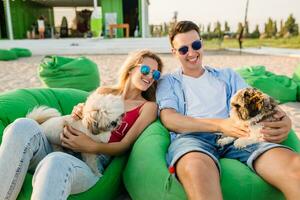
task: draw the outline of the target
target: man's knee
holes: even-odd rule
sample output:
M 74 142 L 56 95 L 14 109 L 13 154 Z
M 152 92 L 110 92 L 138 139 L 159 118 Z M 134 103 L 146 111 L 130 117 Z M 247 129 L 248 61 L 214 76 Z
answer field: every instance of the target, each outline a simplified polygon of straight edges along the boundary
M 287 176 L 288 174 L 289 179 L 291 179 L 300 183 L 300 155 L 294 155 L 289 164 L 288 169 Z
M 209 156 L 203 153 L 199 152 L 191 152 L 187 154 L 186 154 L 177 162 L 176 169 L 180 171 L 186 175 L 192 175 L 195 173 L 201 174 L 204 176 L 209 176 L 214 173 L 218 172 L 216 165 L 213 159 Z M 181 172 L 176 172 L 179 173 Z

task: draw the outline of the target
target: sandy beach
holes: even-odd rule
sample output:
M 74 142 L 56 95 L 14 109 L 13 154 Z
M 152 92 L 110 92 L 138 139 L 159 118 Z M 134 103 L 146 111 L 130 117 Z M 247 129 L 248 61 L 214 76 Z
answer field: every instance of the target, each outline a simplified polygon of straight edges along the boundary
M 272 56 L 249 54 L 226 51 L 205 51 L 204 64 L 209 66 L 222 67 L 228 67 L 235 68 L 244 66 L 261 65 L 265 66 L 267 70 L 277 74 L 291 76 L 295 69 L 300 63 L 300 57 Z M 8 62 L 0 61 L 0 92 L 3 92 L 15 89 L 21 88 L 44 87 L 38 76 L 38 68 L 43 56 L 33 56 L 29 58 L 21 58 L 17 60 Z M 109 85 L 115 83 L 118 71 L 122 63 L 127 55 L 85 55 L 97 64 L 100 72 L 101 81 L 101 85 Z M 287 110 L 293 121 L 294 127 L 300 138 L 300 125 L 298 125 L 300 120 L 300 102 L 288 105 L 284 108 Z M 180 64 L 173 58 L 171 54 L 160 54 L 165 66 L 163 73 L 169 72 L 176 69 Z

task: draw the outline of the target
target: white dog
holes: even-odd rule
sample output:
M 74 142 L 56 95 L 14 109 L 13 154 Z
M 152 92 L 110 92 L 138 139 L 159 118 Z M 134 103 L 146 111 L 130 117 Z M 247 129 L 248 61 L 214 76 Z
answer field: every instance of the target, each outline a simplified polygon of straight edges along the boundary
M 69 125 L 75 129 L 83 132 L 94 140 L 100 142 L 108 143 L 110 138 L 111 132 L 114 129 L 120 124 L 122 116 L 124 113 L 124 103 L 121 96 L 117 96 L 109 94 L 107 95 L 102 95 L 95 92 L 88 97 L 83 108 L 81 120 L 75 120 L 69 115 L 61 116 L 61 114 L 58 110 L 44 106 L 37 107 L 32 110 L 26 117 L 36 120 L 40 124 L 42 128 L 44 133 L 49 141 L 53 146 L 54 150 L 62 151 L 60 135 L 63 131 L 65 125 Z M 97 164 L 97 155 L 90 154 L 86 153 L 82 153 L 82 157 L 83 159 L 96 175 L 101 176 L 98 169 Z
M 250 130 L 250 137 L 244 137 L 236 139 L 236 138 L 224 136 L 216 142 L 220 145 L 223 146 L 233 141 L 236 148 L 243 148 L 249 145 L 262 141 L 262 135 L 260 131 L 263 127 L 258 123 L 264 120 L 265 121 L 277 121 L 277 119 L 273 117 L 277 110 L 277 105 L 276 101 L 269 96 L 254 88 L 247 88 L 239 90 L 232 98 L 231 101 L 231 106 L 230 117 L 238 122 L 247 124 Z

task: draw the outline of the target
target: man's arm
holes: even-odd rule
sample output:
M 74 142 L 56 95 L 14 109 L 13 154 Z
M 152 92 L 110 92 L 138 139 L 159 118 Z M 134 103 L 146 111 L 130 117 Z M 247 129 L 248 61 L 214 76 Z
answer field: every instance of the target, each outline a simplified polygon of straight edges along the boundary
M 225 119 L 211 118 L 196 118 L 183 115 L 177 112 L 173 109 L 162 109 L 160 115 L 161 119 L 163 123 L 168 129 L 177 133 L 181 133 L 202 132 L 221 132 L 228 136 L 237 137 L 244 137 L 248 135 L 248 130 L 245 125 L 237 124 L 230 118 Z
M 263 127 L 264 127 L 261 131 L 261 132 L 264 136 L 264 139 L 269 142 L 277 143 L 281 143 L 282 142 L 287 138 L 292 125 L 291 119 L 287 116 L 285 112 L 279 108 L 278 107 L 278 112 L 273 116 L 276 118 L 281 120 L 274 122 L 262 122 Z

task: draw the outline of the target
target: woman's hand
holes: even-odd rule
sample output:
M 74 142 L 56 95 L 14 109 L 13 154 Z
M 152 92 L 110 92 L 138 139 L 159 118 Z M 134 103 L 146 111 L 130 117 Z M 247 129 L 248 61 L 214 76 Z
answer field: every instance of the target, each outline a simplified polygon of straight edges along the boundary
M 97 142 L 96 142 L 85 134 L 69 126 L 65 126 L 63 133 L 61 134 L 61 138 L 62 146 L 70 149 L 76 152 L 94 153 L 97 145 Z
M 270 122 L 261 122 L 262 126 L 263 124 L 263 130 L 262 128 L 261 132 L 263 135 L 263 139 L 268 142 L 279 143 L 280 143 L 286 139 L 290 130 L 292 125 L 291 120 L 286 114 L 285 112 L 280 109 L 278 109 L 277 113 L 273 116 L 279 120 L 280 121 Z
M 237 138 L 244 137 L 248 137 L 249 135 L 249 131 L 248 127 L 246 123 L 238 123 L 234 120 L 230 118 L 229 118 L 222 120 L 220 124 L 219 123 L 220 129 L 220 130 L 224 135 L 233 137 Z
M 85 103 L 81 103 L 77 104 L 76 106 L 74 106 L 72 111 L 71 116 L 73 119 L 78 120 L 82 119 L 82 115 L 84 104 Z

